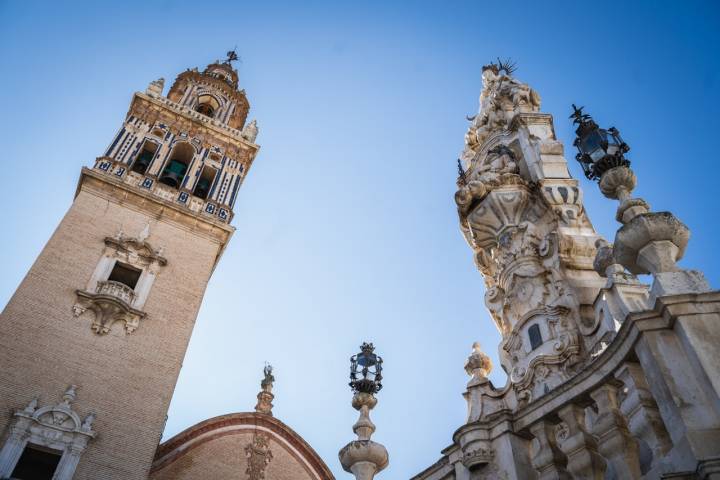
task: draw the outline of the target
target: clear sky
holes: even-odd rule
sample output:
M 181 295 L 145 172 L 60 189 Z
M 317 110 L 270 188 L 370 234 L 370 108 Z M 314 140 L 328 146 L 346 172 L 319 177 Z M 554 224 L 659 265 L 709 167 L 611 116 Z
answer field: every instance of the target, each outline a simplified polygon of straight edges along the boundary
M 187 67 L 203 67 L 237 44 L 241 87 L 246 89 L 262 147 L 238 197 L 233 224 L 238 228 L 208 287 L 168 417 L 166 438 L 207 417 L 253 408 L 265 360 L 276 366 L 275 414 L 305 438 L 340 478 L 348 478 L 337 461 L 337 451 L 354 437 L 350 428 L 356 419 L 347 382 L 349 359 L 363 340 L 374 341 L 385 362 L 386 381 L 373 417 L 378 428 L 374 438 L 388 447 L 392 464 L 379 478 L 406 479 L 436 461 L 465 416 L 463 363 L 476 339 L 495 360 L 499 336 L 483 306 L 483 281 L 459 232 L 454 203 L 456 164 L 469 116 L 477 111 L 481 66 L 501 55 L 518 61 L 517 77 L 531 84 L 543 97 L 542 111 L 554 115 L 556 134 L 564 143 L 572 174 L 580 176 L 571 143 L 570 103 L 583 104 L 602 126 L 617 126 L 632 149 L 629 155 L 640 182 L 636 192 L 658 210 L 671 210 L 693 230 L 684 266 L 703 269 L 713 286 L 720 286 L 718 243 L 718 152 L 720 17 L 716 1 L 580 2 L 323 2 L 36 2 L 0 0 L 0 129 L 6 202 L 2 212 L 0 302 L 8 300 L 72 201 L 80 168 L 101 155 L 126 115 L 131 94 L 161 76 L 169 83 Z M 582 179 L 587 209 L 598 231 L 613 239 L 615 203 L 601 197 L 596 186 Z M 498 366 L 490 376 L 498 387 L 506 382 Z

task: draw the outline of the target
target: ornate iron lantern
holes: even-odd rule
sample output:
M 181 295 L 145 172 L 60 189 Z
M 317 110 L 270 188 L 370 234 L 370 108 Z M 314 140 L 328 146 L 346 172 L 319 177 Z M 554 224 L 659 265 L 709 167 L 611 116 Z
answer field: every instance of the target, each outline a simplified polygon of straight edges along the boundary
M 603 129 L 596 124 L 590 115 L 582 112 L 583 107 L 578 108 L 573 104 L 573 113 L 569 118 L 573 119 L 573 124 L 578 125 L 576 131 L 576 138 L 573 144 L 577 147 L 579 152 L 575 157 L 581 165 L 586 176 L 590 180 L 599 179 L 606 171 L 619 166 L 630 167 L 630 161 L 624 158 L 624 154 L 630 150 L 629 146 L 623 141 L 618 130 L 614 127 Z
M 351 357 L 350 381 L 349 385 L 355 393 L 363 393 L 374 394 L 381 390 L 382 386 L 382 358 L 374 353 L 374 347 L 372 343 L 363 343 L 360 348 L 361 352 Z

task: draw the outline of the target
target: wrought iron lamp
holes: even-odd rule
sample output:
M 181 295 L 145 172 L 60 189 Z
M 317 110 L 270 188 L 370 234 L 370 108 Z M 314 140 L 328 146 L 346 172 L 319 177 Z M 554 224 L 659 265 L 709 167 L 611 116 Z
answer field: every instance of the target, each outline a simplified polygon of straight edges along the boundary
M 351 357 L 350 362 L 351 362 L 350 381 L 349 385 L 355 393 L 367 393 L 373 395 L 382 389 L 382 358 L 374 353 L 374 347 L 372 343 L 363 343 L 361 346 L 361 352 Z
M 600 128 L 590 115 L 582 113 L 583 107 L 577 107 L 573 104 L 573 113 L 570 117 L 577 126 L 576 133 L 576 138 L 573 144 L 577 147 L 578 151 L 576 158 L 581 165 L 586 177 L 591 180 L 600 179 L 605 172 L 615 167 L 622 166 L 629 167 L 631 162 L 623 157 L 631 148 L 623 141 L 618 130 L 614 127 L 607 129 Z

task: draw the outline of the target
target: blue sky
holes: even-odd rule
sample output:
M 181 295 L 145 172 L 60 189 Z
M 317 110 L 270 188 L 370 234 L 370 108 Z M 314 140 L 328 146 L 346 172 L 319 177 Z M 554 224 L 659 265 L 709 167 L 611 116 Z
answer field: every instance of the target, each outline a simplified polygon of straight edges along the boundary
M 379 478 L 407 478 L 434 462 L 465 418 L 463 363 L 475 339 L 495 358 L 499 336 L 483 306 L 483 281 L 459 232 L 453 199 L 457 160 L 469 116 L 477 111 L 481 66 L 499 56 L 518 61 L 517 77 L 531 84 L 543 97 L 542 111 L 555 115 L 556 134 L 564 143 L 572 174 L 580 176 L 571 143 L 570 103 L 583 104 L 602 126 L 617 126 L 632 149 L 629 155 L 640 182 L 636 192 L 658 210 L 671 210 L 693 230 L 683 266 L 703 269 L 713 286 L 720 286 L 718 206 L 719 7 L 717 2 L 605 2 L 591 8 L 587 2 L 72 2 L 41 3 L 0 0 L 0 95 L 5 111 L 0 117 L 7 203 L 0 214 L 5 231 L 1 253 L 0 301 L 5 304 L 70 205 L 80 169 L 102 153 L 124 118 L 132 94 L 158 77 L 173 78 L 188 67 L 203 67 L 237 44 L 241 87 L 246 89 L 260 132 L 261 150 L 238 197 L 234 224 L 238 229 L 208 287 L 169 414 L 166 437 L 210 416 L 253 409 L 264 360 L 276 366 L 275 414 L 308 440 L 340 478 L 348 478 L 339 465 L 336 452 L 353 437 L 351 427 L 356 417 L 347 383 L 348 358 L 363 340 L 373 341 L 385 359 L 386 381 L 373 417 L 378 428 L 375 438 L 389 449 L 392 464 Z M 583 179 L 587 209 L 596 228 L 609 239 L 615 236 L 614 203 L 601 197 L 596 186 Z M 499 366 L 491 376 L 497 386 L 506 382 Z

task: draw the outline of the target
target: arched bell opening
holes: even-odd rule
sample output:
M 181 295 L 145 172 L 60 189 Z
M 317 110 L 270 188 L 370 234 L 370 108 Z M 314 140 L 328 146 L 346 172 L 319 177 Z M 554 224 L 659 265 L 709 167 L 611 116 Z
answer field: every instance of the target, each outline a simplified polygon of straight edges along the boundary
M 186 143 L 180 143 L 173 148 L 170 159 L 165 166 L 159 180 L 162 183 L 175 188 L 179 188 L 191 162 L 195 151 L 193 147 Z
M 193 194 L 198 197 L 203 199 L 207 199 L 211 189 L 217 173 L 216 169 L 206 165 L 204 166 L 196 184 L 193 191 Z
M 198 102 L 195 108 L 196 111 L 208 117 L 213 118 L 218 110 L 220 106 L 218 102 L 213 96 L 209 95 L 200 95 L 198 98 Z
M 145 141 L 142 148 L 132 164 L 131 171 L 136 172 L 142 175 L 146 173 L 158 149 L 159 145 L 156 143 L 149 141 Z

